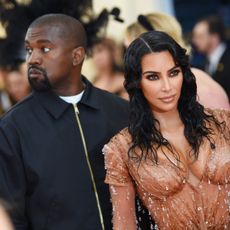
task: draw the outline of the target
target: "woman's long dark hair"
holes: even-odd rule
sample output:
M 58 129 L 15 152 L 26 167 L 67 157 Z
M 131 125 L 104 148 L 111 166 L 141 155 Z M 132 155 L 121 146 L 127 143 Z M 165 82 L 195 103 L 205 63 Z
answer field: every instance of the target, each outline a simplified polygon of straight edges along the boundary
M 184 125 L 184 134 L 192 149 L 191 153 L 197 160 L 198 156 L 199 148 L 204 138 L 207 138 L 210 144 L 211 148 L 215 148 L 215 142 L 210 135 L 214 132 L 208 125 L 210 122 L 214 122 L 218 128 L 221 128 L 221 123 L 216 120 L 214 116 L 206 114 L 203 106 L 197 102 L 197 89 L 195 77 L 190 69 L 189 58 L 186 54 L 186 50 L 174 41 L 170 36 L 163 32 L 155 31 L 151 31 L 143 34 L 132 42 L 126 51 L 124 63 L 125 73 L 125 82 L 124 84 L 130 98 L 130 120 L 128 128 L 132 138 L 132 145 L 129 150 L 129 157 L 136 158 L 140 162 L 148 156 L 150 156 L 154 163 L 158 163 L 157 148 L 167 147 L 173 155 L 179 162 L 179 156 L 168 141 L 163 137 L 161 133 L 155 126 L 160 123 L 155 119 L 151 109 L 140 88 L 140 83 L 142 74 L 141 65 L 141 60 L 144 55 L 154 52 L 169 51 L 173 58 L 176 65 L 182 69 L 183 77 L 183 81 L 180 99 L 178 102 L 178 110 L 182 121 Z M 135 149 L 138 148 L 141 150 L 141 155 L 135 155 Z M 166 153 L 165 156 L 169 159 Z

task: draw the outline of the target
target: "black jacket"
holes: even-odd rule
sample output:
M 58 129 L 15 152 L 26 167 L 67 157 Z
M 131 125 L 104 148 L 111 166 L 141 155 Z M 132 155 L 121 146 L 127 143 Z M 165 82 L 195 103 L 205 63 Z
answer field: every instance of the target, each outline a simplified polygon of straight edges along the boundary
M 0 196 L 9 202 L 12 206 L 12 217 L 17 230 L 100 230 L 101 226 L 92 182 L 87 164 L 82 142 L 74 111 L 73 106 L 65 102 L 51 92 L 33 92 L 30 96 L 14 107 L 0 119 Z M 110 138 L 127 125 L 128 115 L 128 103 L 116 96 L 93 87 L 85 78 L 86 88 L 82 98 L 78 104 L 80 119 L 87 145 L 91 165 L 95 180 L 106 229 L 111 229 L 111 204 L 109 200 L 108 186 L 104 182 L 105 175 L 103 155 L 101 151 L 104 144 L 108 142 Z
M 228 96 L 228 97 L 230 101 L 230 44 L 228 44 L 226 49 L 221 58 L 217 66 L 217 68 L 214 74 L 212 75 L 213 79 L 217 81 L 225 90 Z

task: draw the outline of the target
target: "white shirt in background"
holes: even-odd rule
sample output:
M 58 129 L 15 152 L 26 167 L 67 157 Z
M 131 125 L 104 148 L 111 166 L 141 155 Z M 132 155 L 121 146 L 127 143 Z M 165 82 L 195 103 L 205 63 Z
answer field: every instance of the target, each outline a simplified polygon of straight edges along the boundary
M 209 64 L 207 67 L 207 72 L 211 75 L 216 71 L 218 64 L 223 54 L 226 49 L 226 45 L 225 43 L 221 43 L 212 53 L 208 56 Z

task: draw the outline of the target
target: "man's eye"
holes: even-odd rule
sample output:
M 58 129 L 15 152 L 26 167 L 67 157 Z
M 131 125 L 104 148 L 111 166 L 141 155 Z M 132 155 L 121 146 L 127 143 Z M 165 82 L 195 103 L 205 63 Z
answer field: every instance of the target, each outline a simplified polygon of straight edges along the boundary
M 44 51 L 42 52 L 46 53 L 50 51 L 52 49 L 45 47 L 41 49 Z
M 28 55 L 31 55 L 33 50 L 30 48 L 26 47 L 26 51 Z

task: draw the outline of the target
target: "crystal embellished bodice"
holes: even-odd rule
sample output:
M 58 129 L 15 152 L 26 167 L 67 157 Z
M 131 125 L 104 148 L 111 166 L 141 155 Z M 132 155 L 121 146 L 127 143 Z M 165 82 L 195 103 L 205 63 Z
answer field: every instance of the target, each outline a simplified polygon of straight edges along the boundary
M 176 165 L 163 157 L 159 157 L 159 161 L 157 165 L 148 159 L 139 165 L 136 161 L 129 158 L 127 153 L 131 143 L 131 138 L 126 128 L 118 134 L 104 147 L 103 151 L 105 154 L 105 161 L 107 172 L 105 182 L 113 185 L 124 186 L 128 183 L 133 183 L 136 189 L 138 195 L 149 211 L 156 222 L 159 229 L 175 229 L 179 230 L 192 229 L 230 229 L 230 148 L 229 131 L 222 133 L 218 132 L 216 128 L 212 127 L 215 131 L 212 137 L 215 141 L 215 148 L 212 149 L 208 140 L 204 140 L 200 147 L 198 160 L 189 163 L 181 161 Z M 230 123 L 230 112 L 219 110 L 211 111 L 220 121 L 225 121 L 228 128 Z

